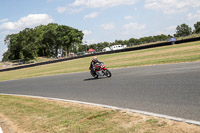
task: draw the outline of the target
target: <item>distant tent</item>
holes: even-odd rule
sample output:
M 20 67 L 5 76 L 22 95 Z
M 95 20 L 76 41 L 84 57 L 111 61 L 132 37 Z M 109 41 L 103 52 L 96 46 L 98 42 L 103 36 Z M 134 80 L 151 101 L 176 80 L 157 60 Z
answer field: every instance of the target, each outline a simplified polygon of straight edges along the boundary
M 90 49 L 86 52 L 90 53 L 94 53 L 97 52 L 93 49 Z
M 177 40 L 175 38 L 171 38 L 170 37 L 169 42 L 175 42 Z
M 88 52 L 94 52 L 96 50 L 92 49 L 89 49 Z

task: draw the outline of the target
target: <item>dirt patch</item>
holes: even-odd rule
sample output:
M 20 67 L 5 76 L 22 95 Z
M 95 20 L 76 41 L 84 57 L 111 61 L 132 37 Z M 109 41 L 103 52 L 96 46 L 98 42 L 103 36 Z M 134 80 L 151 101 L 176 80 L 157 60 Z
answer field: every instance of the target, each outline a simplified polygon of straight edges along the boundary
M 194 124 L 189 124 L 184 122 L 180 122 L 163 118 L 159 118 L 159 117 L 143 115 L 141 114 L 124 111 L 120 111 L 118 115 L 117 114 L 113 120 L 114 121 L 120 122 L 119 123 L 119 125 L 125 128 L 135 127 L 134 128 L 136 129 L 133 131 L 142 133 L 144 132 L 155 133 L 159 132 L 160 133 L 200 133 L 200 126 L 192 125 Z M 122 121 L 118 118 L 124 118 L 123 121 Z
M 8 68 L 13 67 L 14 64 L 10 62 L 0 62 L 0 69 L 4 69 Z
M 0 126 L 2 129 L 3 133 L 17 133 L 18 131 L 18 130 L 14 123 L 13 123 L 6 117 L 1 114 L 0 115 Z

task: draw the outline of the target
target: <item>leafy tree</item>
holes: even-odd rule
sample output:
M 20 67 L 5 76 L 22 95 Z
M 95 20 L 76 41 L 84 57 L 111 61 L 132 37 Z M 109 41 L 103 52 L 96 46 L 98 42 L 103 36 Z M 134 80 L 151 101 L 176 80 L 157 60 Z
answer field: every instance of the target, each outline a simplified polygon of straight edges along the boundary
M 124 41 L 123 43 L 123 40 L 115 40 L 115 45 L 121 45 L 119 44 L 123 45 Z
M 11 51 L 6 51 L 3 55 L 2 61 L 4 62 L 5 61 L 9 61 L 9 56 L 11 55 L 10 52 Z
M 138 39 L 132 38 L 130 38 L 129 41 L 129 46 L 139 45 L 138 44 Z
M 38 54 L 37 52 L 38 56 L 47 56 L 47 50 L 48 52 L 47 47 L 47 46 L 44 41 L 44 37 L 43 39 L 45 32 L 45 30 L 47 26 L 43 25 L 39 25 L 41 26 L 38 26 L 34 28 L 36 40 L 35 39 L 35 43 L 38 47 Z
M 91 49 L 93 49 L 97 50 L 97 44 L 92 44 L 88 47 Z
M 66 51 L 66 55 L 69 56 L 70 50 L 70 48 L 76 44 L 77 43 L 81 43 L 83 38 L 84 33 L 83 35 L 82 31 L 80 31 L 71 27 L 66 26 L 62 25 L 60 26 L 59 26 L 57 30 L 58 36 L 58 41 L 61 45 L 62 46 L 64 47 Z
M 130 45 L 128 40 L 124 40 L 124 43 L 122 44 L 129 46 Z
M 43 38 L 43 42 L 46 46 L 46 54 L 48 57 L 52 56 L 56 56 L 57 54 L 58 48 L 59 46 L 57 45 L 60 45 L 56 42 L 57 40 L 56 41 L 57 37 L 57 31 L 56 31 L 58 27 L 58 25 L 59 24 L 51 23 L 47 25 L 44 30 Z
M 200 22 L 196 22 L 198 23 L 194 24 L 195 29 L 194 32 L 195 33 L 200 33 Z
M 4 55 L 6 56 L 5 59 L 8 58 L 6 59 L 12 60 L 19 59 L 19 55 L 21 47 L 20 46 L 18 43 L 17 38 L 18 40 L 18 34 L 10 34 L 12 35 L 7 35 L 4 40 L 5 44 L 9 45 L 8 46 L 8 49 L 6 53 Z
M 78 52 L 81 52 L 89 50 L 89 46 L 85 44 L 83 45 L 79 45 Z
M 177 26 L 176 31 L 175 37 L 182 37 L 187 36 L 192 34 L 192 30 L 188 25 L 184 24 L 180 25 L 179 27 L 179 25 Z
M 102 49 L 109 46 L 109 43 L 107 42 L 103 42 L 95 44 L 94 43 L 94 47 L 91 46 L 91 48 L 92 48 L 99 52 L 103 50 Z
M 17 59 L 24 60 L 30 60 L 36 58 L 38 55 L 41 56 L 51 57 L 52 56 L 56 57 L 58 54 L 58 49 L 66 49 L 68 55 L 69 55 L 70 49 L 72 46 L 77 45 L 77 44 L 82 42 L 83 36 L 83 35 L 82 31 L 63 25 L 59 25 L 55 23 L 51 23 L 47 25 L 42 25 L 38 26 L 33 29 L 31 28 L 27 28 L 23 30 L 16 34 L 7 35 L 4 40 L 5 44 L 7 44 L 8 48 L 8 49 L 4 54 L 3 60 L 19 60 Z
M 20 44 L 22 48 L 21 47 L 20 54 L 20 59 L 25 60 L 29 60 L 33 59 L 37 57 L 38 46 L 36 44 L 36 38 L 35 34 L 36 34 L 34 30 L 32 29 L 27 28 L 25 29 L 19 33 L 18 39 L 21 41 L 18 41 Z

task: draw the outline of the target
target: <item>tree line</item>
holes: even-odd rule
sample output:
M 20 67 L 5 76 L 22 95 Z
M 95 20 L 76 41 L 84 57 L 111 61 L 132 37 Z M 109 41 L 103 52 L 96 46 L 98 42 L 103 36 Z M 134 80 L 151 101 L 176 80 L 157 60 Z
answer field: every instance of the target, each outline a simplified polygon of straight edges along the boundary
M 90 49 L 94 49 L 98 52 L 102 51 L 103 48 L 108 47 L 119 44 L 123 45 L 127 45 L 129 47 L 134 45 L 138 45 L 146 43 L 150 43 L 160 41 L 166 41 L 173 37 L 183 37 L 188 36 L 192 34 L 200 34 L 200 22 L 197 22 L 194 26 L 194 30 L 186 24 L 181 24 L 176 27 L 176 32 L 173 36 L 171 35 L 164 35 L 164 34 L 153 36 L 143 37 L 138 39 L 134 38 L 130 38 L 129 40 L 115 40 L 115 42 L 102 42 L 94 44 L 87 45 L 87 43 L 83 44 L 82 41 L 84 34 L 77 29 L 67 26 L 63 25 L 59 25 L 55 23 L 51 23 L 47 25 L 41 25 L 34 28 L 27 28 L 23 30 L 16 34 L 7 35 L 4 41 L 8 46 L 8 50 L 4 53 L 2 61 L 13 60 L 29 60 L 37 58 L 39 56 L 52 57 L 57 57 L 59 50 L 62 50 L 62 53 L 68 53 L 64 55 L 70 56 L 69 55 L 70 52 L 76 53 L 86 51 Z
M 99 52 L 102 51 L 103 48 L 108 47 L 115 45 L 119 45 L 119 44 L 123 45 L 127 45 L 129 47 L 142 44 L 147 43 L 155 42 L 160 41 L 164 41 L 172 37 L 171 35 L 166 35 L 162 34 L 160 35 L 153 36 L 138 38 L 140 39 L 132 38 L 128 39 L 130 40 L 115 40 L 115 41 L 110 43 L 108 42 L 101 42 L 96 44 L 92 44 L 88 46 L 88 44 L 87 46 L 86 44 L 81 46 L 85 48 L 82 49 L 86 48 L 84 49 L 90 49 L 90 48 L 94 49 Z
M 107 42 L 102 42 L 94 44 L 89 45 L 82 45 L 83 48 L 81 50 L 87 49 L 91 48 L 96 50 L 97 51 L 102 51 L 103 48 L 108 47 L 115 45 L 121 44 L 124 45 L 128 45 L 126 46 L 130 47 L 134 45 L 138 45 L 142 44 L 155 42 L 160 41 L 167 41 L 171 38 L 173 37 L 177 38 L 178 37 L 182 37 L 189 36 L 193 34 L 199 34 L 200 32 L 200 22 L 196 22 L 198 23 L 194 24 L 194 28 L 193 32 L 191 27 L 190 27 L 186 24 L 185 23 L 177 26 L 176 29 L 176 33 L 173 35 L 165 35 L 163 34 L 154 36 L 144 37 L 138 39 L 134 38 L 130 38 L 129 40 L 114 40 L 116 41 L 111 43 Z
M 47 25 L 41 25 L 34 28 L 27 28 L 19 32 L 19 33 L 7 35 L 4 40 L 5 44 L 7 44 L 8 48 L 8 50 L 3 54 L 3 58 L 2 61 L 13 60 L 31 60 L 37 58 L 38 56 L 53 57 L 51 56 L 56 57 L 58 54 L 59 50 L 66 51 L 66 55 L 69 55 L 70 49 L 72 45 L 77 43 L 81 43 L 83 38 L 83 33 L 77 29 L 67 26 L 63 25 L 59 25 L 55 23 L 51 23 Z

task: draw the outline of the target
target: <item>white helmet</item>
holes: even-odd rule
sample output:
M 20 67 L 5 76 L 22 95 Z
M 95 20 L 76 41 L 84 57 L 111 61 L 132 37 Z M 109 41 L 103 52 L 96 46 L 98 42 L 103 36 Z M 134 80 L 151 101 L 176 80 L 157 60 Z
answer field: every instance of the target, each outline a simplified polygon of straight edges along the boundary
M 97 61 L 97 57 L 95 55 L 92 60 L 95 62 Z

